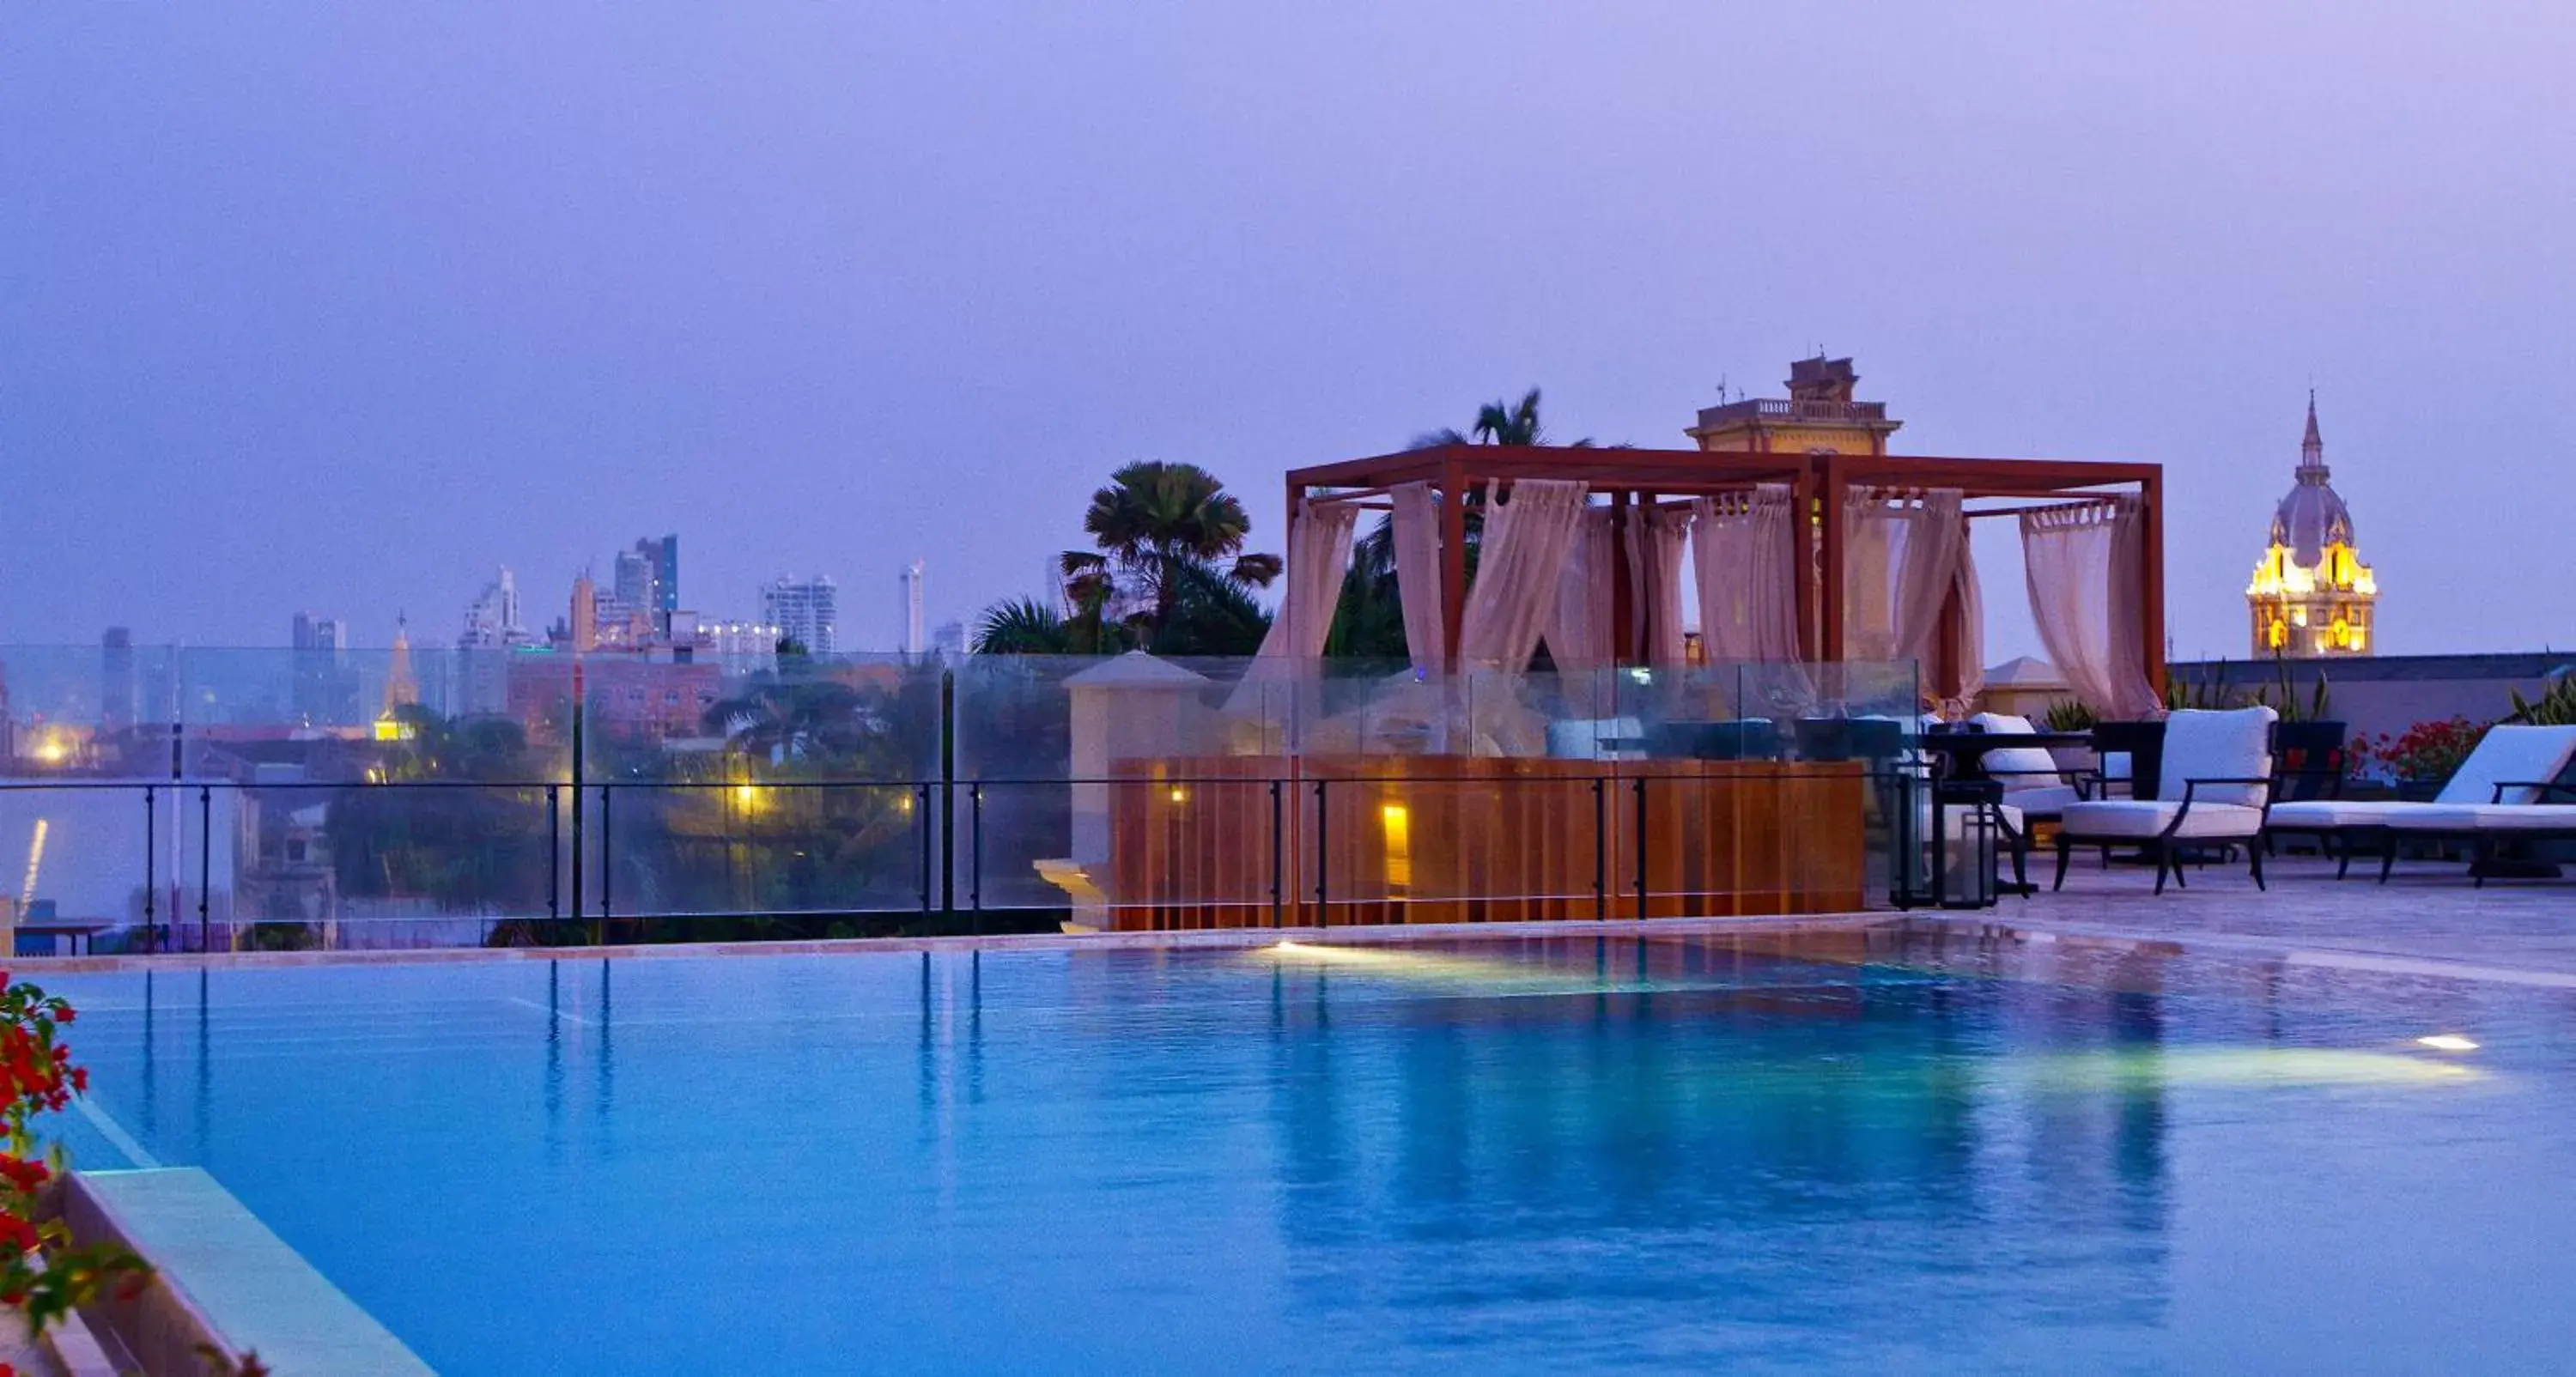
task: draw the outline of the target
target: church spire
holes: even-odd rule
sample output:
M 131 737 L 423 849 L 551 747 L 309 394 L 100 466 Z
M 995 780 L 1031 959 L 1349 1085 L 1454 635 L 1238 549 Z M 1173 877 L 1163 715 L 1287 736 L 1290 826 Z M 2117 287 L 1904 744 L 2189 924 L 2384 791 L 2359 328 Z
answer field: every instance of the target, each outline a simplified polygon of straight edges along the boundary
M 2323 457 L 2323 448 L 2317 417 L 2315 391 L 2312 386 L 2310 392 L 2298 475 L 2303 482 L 2322 483 L 2328 480 L 2329 471 Z

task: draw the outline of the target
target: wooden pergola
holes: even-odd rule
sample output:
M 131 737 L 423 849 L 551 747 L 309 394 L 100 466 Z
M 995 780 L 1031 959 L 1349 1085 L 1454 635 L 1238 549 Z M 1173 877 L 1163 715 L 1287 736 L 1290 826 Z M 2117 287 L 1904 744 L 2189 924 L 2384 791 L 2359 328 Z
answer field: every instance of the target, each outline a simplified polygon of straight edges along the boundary
M 1813 519 L 1794 523 L 1794 564 L 1793 578 L 1802 657 L 1814 663 L 1844 660 L 1844 505 L 1857 488 L 1951 488 L 1974 500 L 2086 500 L 2133 492 L 2141 498 L 2143 533 L 2141 560 L 2143 662 L 2157 691 L 2165 685 L 2163 544 L 2160 464 L 2060 460 L 1520 446 L 1448 445 L 1307 467 L 1286 475 L 1288 513 L 1310 496 L 1365 501 L 1404 483 L 1429 482 L 1440 495 L 1442 567 L 1440 573 L 1447 659 L 1457 656 L 1467 596 L 1465 495 L 1492 483 L 1506 490 L 1519 479 L 1582 480 L 1616 510 L 1612 644 L 1618 661 L 1636 663 L 1642 650 L 1633 609 L 1636 595 L 1625 552 L 1627 510 L 1772 484 L 1790 485 L 1796 505 Z M 2026 506 L 1971 508 L 1971 518 L 2013 517 Z M 1930 666 L 1934 683 L 1957 682 L 1960 666 Z M 1955 599 L 1942 610 L 1945 621 L 1962 615 Z

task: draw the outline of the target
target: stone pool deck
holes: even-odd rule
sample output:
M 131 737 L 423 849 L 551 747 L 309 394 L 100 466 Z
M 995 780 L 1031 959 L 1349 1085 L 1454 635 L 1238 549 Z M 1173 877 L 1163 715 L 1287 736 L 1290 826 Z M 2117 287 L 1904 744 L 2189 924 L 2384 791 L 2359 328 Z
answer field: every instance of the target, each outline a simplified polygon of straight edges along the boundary
M 2397 970 L 2576 988 L 2576 880 L 2504 880 L 2475 889 L 2459 863 L 2409 862 L 2384 886 L 2364 865 L 2339 882 L 2331 864 L 2311 857 L 2280 857 L 2268 864 L 2269 891 L 2256 890 L 2241 863 L 2193 870 L 2185 887 L 2154 894 L 2150 869 L 2077 858 L 2062 892 L 2046 891 L 2050 862 L 2035 855 L 2031 873 L 2041 893 L 1974 912 L 1891 911 L 1789 917 L 1527 922 L 1483 924 L 857 939 L 593 947 L 265 952 L 23 959 L 24 969 L 68 972 L 208 966 L 240 968 L 586 959 L 649 960 L 737 956 L 848 955 L 934 951 L 1248 947 L 1288 938 L 1373 943 L 1581 936 L 1592 933 L 1741 934 L 1831 931 L 1899 923 L 1988 928 L 2062 938 L 2147 943 L 2183 950 L 2324 965 Z
M 2189 950 L 2297 959 L 2319 964 L 2401 969 L 2576 987 L 2576 880 L 2511 880 L 2473 887 L 2460 863 L 2404 862 L 2386 884 L 2377 883 L 2375 867 L 2356 863 L 2351 877 L 2338 881 L 2330 862 L 2284 856 L 2267 863 L 2268 890 L 2256 890 L 2241 864 L 2190 871 L 2188 887 L 2154 895 L 2152 871 L 2136 866 L 2101 868 L 2089 858 L 2076 859 L 2060 892 L 2045 890 L 2051 867 L 2034 856 L 2032 876 L 2044 889 L 2027 900 L 2008 896 L 1996 909 L 1938 920 L 1990 924 L 2022 931 L 2167 943 Z

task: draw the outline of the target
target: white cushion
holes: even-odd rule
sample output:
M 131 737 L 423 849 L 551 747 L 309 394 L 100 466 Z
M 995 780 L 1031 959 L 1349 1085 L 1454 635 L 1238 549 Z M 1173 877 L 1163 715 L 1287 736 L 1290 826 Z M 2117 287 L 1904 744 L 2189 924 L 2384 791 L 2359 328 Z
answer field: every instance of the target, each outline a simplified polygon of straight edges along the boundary
M 2035 747 L 1998 747 L 1987 750 L 1982 757 L 1983 768 L 1998 779 L 2009 789 L 2026 780 L 2035 787 L 2057 782 L 2058 765 L 2048 750 Z M 2026 718 L 2008 714 L 1978 713 L 1970 719 L 1971 724 L 1983 728 L 1987 735 L 2032 735 L 2036 730 Z
M 2089 839 L 2147 839 L 2163 835 L 2183 809 L 2179 802 L 2159 799 L 2082 802 L 2066 806 L 2059 823 L 2063 834 Z M 2263 823 L 2263 810 L 2258 807 L 2208 803 L 2196 798 L 2175 835 L 2182 838 L 2249 838 L 2259 833 Z
M 2231 778 L 2257 779 L 2271 775 L 2270 734 L 2278 713 L 2266 705 L 2226 711 L 2181 710 L 2170 713 L 2166 722 L 2157 801 L 2180 801 L 2191 780 Z M 2213 802 L 2259 808 L 2267 793 L 2261 785 L 2228 785 L 2195 790 L 2195 805 Z
M 2406 826 L 2426 831 L 2463 832 L 2506 832 L 2529 831 L 2576 832 L 2576 805 L 2434 805 L 2426 805 Z
M 2499 801 L 2495 796 L 2495 784 L 2506 782 L 2549 782 L 2557 780 L 2576 754 L 2576 726 L 2543 726 L 2504 724 L 2492 726 L 2435 799 L 2440 804 L 2485 805 Z M 2533 789 L 2509 790 L 2501 802 L 2509 804 L 2533 803 Z
M 2062 784 L 2041 784 L 2025 788 L 2006 787 L 2004 798 L 2006 806 L 2023 813 L 2044 817 L 2056 816 L 2069 806 L 2084 801 L 2078 788 Z
M 2297 801 L 2275 805 L 2270 814 L 2270 826 L 2281 829 L 2332 829 L 2357 827 L 2408 826 L 2411 819 L 2439 806 L 2431 803 L 2378 800 L 2329 800 Z

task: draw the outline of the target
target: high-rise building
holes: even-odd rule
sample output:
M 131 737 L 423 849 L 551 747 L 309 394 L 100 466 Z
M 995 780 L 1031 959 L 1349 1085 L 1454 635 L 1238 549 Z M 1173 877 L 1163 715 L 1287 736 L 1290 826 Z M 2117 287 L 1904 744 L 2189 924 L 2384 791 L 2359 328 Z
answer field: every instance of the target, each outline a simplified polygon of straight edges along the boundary
M 113 733 L 131 728 L 136 722 L 138 686 L 132 634 L 128 627 L 110 627 L 102 635 L 101 683 L 98 727 L 102 733 Z
M 497 576 L 467 608 L 458 644 L 471 647 L 494 647 L 524 644 L 530 639 L 521 622 L 518 595 L 512 571 L 505 566 L 498 569 Z
M 2374 571 L 2359 560 L 2352 517 L 2343 499 L 2330 484 L 2312 390 L 2294 486 L 2276 507 L 2267 547 L 2246 590 L 2254 655 L 2302 658 L 2368 655 L 2374 650 L 2376 583 Z
M 357 672 L 347 661 L 348 640 L 345 622 L 304 611 L 293 617 L 290 699 L 293 716 L 306 725 L 347 725 L 359 719 L 359 688 Z
M 577 576 L 573 585 L 569 610 L 569 646 L 575 653 L 587 653 L 599 647 L 599 635 L 596 587 L 587 572 Z
M 643 613 L 650 622 L 649 634 L 669 637 L 673 629 L 672 614 L 680 609 L 678 540 L 675 533 L 658 538 L 639 538 L 631 548 L 617 553 L 613 582 L 615 597 L 629 610 Z
M 907 655 L 922 655 L 928 648 L 925 614 L 926 567 L 923 560 L 917 558 L 906 566 L 899 577 L 901 603 L 902 631 L 900 649 Z
M 952 662 L 962 658 L 966 654 L 967 633 L 963 622 L 953 619 L 942 623 L 933 631 L 931 639 L 933 648 L 944 658 Z
M 1685 431 L 1702 451 L 1885 455 L 1887 438 L 1903 423 L 1887 419 L 1885 403 L 1855 401 L 1857 378 L 1851 358 L 1827 359 L 1821 355 L 1792 362 L 1787 399 L 1745 398 L 1699 410 L 1697 424 Z
M 776 629 L 777 638 L 794 640 L 816 655 L 837 653 L 837 584 L 826 575 L 805 580 L 783 575 L 761 589 L 761 623 Z

